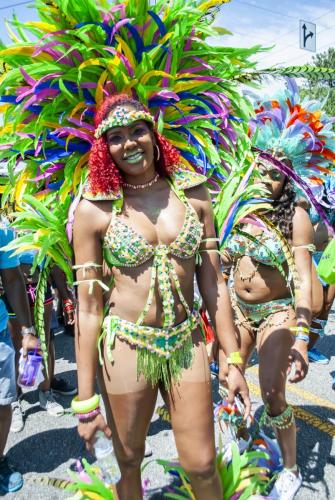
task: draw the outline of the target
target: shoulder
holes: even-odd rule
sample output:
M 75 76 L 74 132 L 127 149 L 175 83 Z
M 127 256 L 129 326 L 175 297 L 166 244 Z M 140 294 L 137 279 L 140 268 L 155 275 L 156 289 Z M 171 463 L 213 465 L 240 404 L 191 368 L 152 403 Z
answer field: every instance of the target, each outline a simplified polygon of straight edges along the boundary
M 99 233 L 103 231 L 109 223 L 110 219 L 110 203 L 107 208 L 106 202 L 96 202 L 90 201 L 86 199 L 82 199 L 79 203 L 74 215 L 74 227 L 77 228 L 84 227 L 86 231 L 93 233 L 99 232 Z
M 306 243 L 310 243 L 314 241 L 314 230 L 308 214 L 302 207 L 296 206 L 295 211 L 292 222 L 293 222 L 293 244 L 296 245 Z
M 99 209 L 97 203 L 90 201 L 86 199 L 81 199 L 75 212 L 75 218 L 80 219 L 80 218 L 89 216 L 93 215 L 97 213 Z
M 202 200 L 204 201 L 208 199 L 208 191 L 205 185 L 207 178 L 201 174 L 197 173 L 197 172 L 184 169 L 181 168 L 175 172 L 171 175 L 171 182 L 175 185 L 177 189 L 183 191 L 188 198 L 201 201 Z

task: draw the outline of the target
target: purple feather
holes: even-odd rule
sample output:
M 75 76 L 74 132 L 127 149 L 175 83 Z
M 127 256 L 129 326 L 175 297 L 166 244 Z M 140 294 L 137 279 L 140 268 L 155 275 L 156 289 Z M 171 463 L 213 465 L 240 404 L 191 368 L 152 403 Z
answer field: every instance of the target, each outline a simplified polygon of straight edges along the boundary
M 23 67 L 20 67 L 20 71 L 23 76 L 28 84 L 30 85 L 34 85 L 36 82 L 36 80 L 29 76 L 27 72 L 25 71 Z
M 132 77 L 134 76 L 134 72 L 132 67 L 128 59 L 122 54 L 111 47 L 104 47 L 104 51 L 105 50 L 111 53 L 116 56 L 120 59 L 127 69 L 130 77 Z

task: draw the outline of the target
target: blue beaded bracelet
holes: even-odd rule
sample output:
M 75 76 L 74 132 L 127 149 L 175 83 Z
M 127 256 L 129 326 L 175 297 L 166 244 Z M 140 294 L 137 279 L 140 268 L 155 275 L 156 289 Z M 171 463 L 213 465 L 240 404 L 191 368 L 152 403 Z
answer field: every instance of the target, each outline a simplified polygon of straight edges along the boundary
M 296 335 L 296 340 L 300 340 L 304 341 L 308 343 L 309 341 L 309 336 L 301 333 L 300 333 Z

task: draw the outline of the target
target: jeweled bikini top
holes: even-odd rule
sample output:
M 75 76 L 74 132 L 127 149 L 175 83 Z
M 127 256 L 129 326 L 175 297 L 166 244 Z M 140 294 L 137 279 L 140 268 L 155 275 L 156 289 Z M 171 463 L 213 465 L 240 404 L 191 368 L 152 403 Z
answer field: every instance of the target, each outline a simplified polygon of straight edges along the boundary
M 282 248 L 280 241 L 271 233 L 267 234 L 263 232 L 261 236 L 257 236 L 257 243 L 239 234 L 234 233 L 229 238 L 228 243 L 225 249 L 227 252 L 235 258 L 239 258 L 245 256 L 250 256 L 253 260 L 265 265 L 274 266 L 276 259 L 282 264 L 287 260 Z
M 172 243 L 153 245 L 149 244 L 146 239 L 129 226 L 117 215 L 120 209 L 114 204 L 111 221 L 103 241 L 103 252 L 106 263 L 111 267 L 137 267 L 153 258 L 150 284 L 147 302 L 136 323 L 141 325 L 150 308 L 155 293 L 156 279 L 162 301 L 164 318 L 162 327 L 170 327 L 175 325 L 174 300 L 172 287 L 173 283 L 188 317 L 192 314 L 186 300 L 183 295 L 177 274 L 171 260 L 171 256 L 183 259 L 190 259 L 196 255 L 202 240 L 203 226 L 199 219 L 195 210 L 189 202 L 183 190 L 179 188 L 176 182 L 172 179 L 169 183 L 174 192 L 186 207 L 185 218 L 181 231 Z M 197 184 L 204 182 L 204 178 L 199 175 Z
M 186 209 L 184 222 L 180 232 L 173 242 L 169 244 L 159 244 L 155 246 L 148 243 L 146 239 L 129 226 L 121 218 L 117 216 L 118 210 L 114 207 L 113 209 L 111 222 L 104 238 L 103 245 L 104 256 L 105 260 L 109 266 L 124 267 L 137 267 L 156 255 L 170 254 L 183 259 L 188 259 L 195 255 L 201 242 L 202 230 L 202 226 L 193 207 L 182 198 L 180 194 L 178 196 L 185 204 Z

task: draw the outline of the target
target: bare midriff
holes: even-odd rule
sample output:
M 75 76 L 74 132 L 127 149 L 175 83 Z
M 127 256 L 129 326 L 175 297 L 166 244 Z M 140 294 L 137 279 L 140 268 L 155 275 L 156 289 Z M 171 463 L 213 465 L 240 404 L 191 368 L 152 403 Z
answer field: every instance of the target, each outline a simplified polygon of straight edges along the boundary
M 153 258 L 138 267 L 126 268 L 113 268 L 112 273 L 114 280 L 114 284 L 109 296 L 109 312 L 135 324 L 147 302 L 150 285 Z M 195 258 L 185 259 L 178 259 L 171 256 L 171 261 L 176 271 L 183 295 L 190 309 L 193 310 L 194 290 L 193 280 L 195 271 Z M 162 327 L 163 323 L 163 313 L 162 300 L 159 294 L 158 286 L 156 286 L 152 303 L 148 312 L 143 322 L 143 325 L 155 327 Z M 176 324 L 183 322 L 186 318 L 186 312 L 180 300 L 174 285 L 172 283 L 172 288 L 174 300 L 174 310 L 176 318 Z
M 244 256 L 240 258 L 239 265 L 235 267 L 234 278 L 234 288 L 237 296 L 247 303 L 262 303 L 278 299 L 286 298 L 290 297 L 290 293 L 286 280 L 278 270 L 274 267 L 258 263 L 248 256 Z M 286 275 L 287 275 L 287 264 L 282 264 Z

